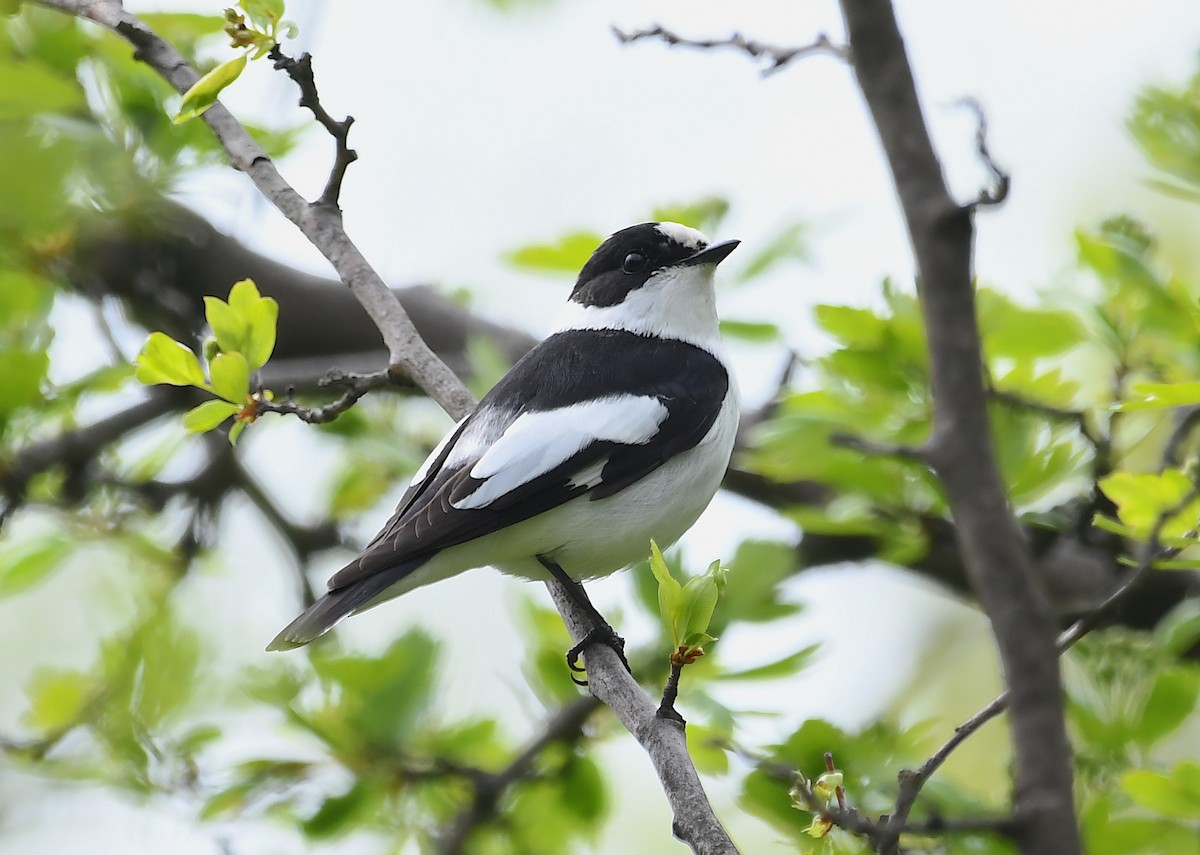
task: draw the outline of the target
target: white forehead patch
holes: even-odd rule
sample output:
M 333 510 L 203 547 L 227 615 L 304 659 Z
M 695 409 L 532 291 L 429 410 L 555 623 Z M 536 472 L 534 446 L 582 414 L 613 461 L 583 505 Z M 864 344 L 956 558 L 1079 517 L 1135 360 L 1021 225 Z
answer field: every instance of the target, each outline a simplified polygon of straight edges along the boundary
M 699 250 L 707 246 L 709 242 L 706 236 L 699 231 L 678 223 L 670 222 L 661 222 L 656 225 L 656 229 L 666 238 L 688 248 Z

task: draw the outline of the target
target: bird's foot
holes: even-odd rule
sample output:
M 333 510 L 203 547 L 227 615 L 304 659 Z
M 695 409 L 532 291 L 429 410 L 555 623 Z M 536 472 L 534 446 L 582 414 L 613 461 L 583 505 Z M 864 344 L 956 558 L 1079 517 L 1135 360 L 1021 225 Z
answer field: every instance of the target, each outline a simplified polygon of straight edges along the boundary
M 587 680 L 581 679 L 575 674 L 586 673 L 586 667 L 580 664 L 580 655 L 588 648 L 597 644 L 603 644 L 614 651 L 627 671 L 631 673 L 631 669 L 624 652 L 625 641 L 606 623 L 592 629 L 582 640 L 567 651 L 566 660 L 569 668 L 572 672 L 571 677 L 572 681 L 581 686 L 587 686 Z

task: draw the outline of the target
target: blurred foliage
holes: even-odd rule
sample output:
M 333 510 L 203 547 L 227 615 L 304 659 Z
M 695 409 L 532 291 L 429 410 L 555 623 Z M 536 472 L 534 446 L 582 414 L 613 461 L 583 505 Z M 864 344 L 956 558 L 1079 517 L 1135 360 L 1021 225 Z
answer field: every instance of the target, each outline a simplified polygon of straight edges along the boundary
M 27 4 L 0 29 L 0 377 L 0 599 L 21 605 L 64 576 L 112 575 L 112 594 L 88 605 L 111 621 L 79 629 L 88 647 L 68 665 L 39 666 L 25 685 L 22 720 L 0 739 L 4 765 L 66 785 L 82 782 L 142 805 L 189 809 L 199 828 L 229 840 L 254 823 L 286 829 L 305 851 L 354 837 L 359 850 L 435 849 L 461 827 L 464 851 L 492 854 L 578 852 L 605 831 L 620 783 L 596 759 L 596 744 L 624 737 L 608 715 L 584 706 L 562 663 L 569 641 L 558 614 L 530 599 L 520 615 L 527 687 L 561 729 L 510 734 L 494 716 L 449 715 L 440 702 L 440 644 L 424 633 L 408 633 L 377 654 L 354 652 L 333 639 L 230 680 L 217 672 L 218 642 L 193 592 L 207 565 L 234 564 L 243 593 L 262 583 L 255 555 L 218 555 L 211 538 L 223 516 L 238 514 L 224 466 L 248 453 L 170 428 L 109 445 L 91 460 L 64 462 L 27 478 L 13 471 L 21 450 L 135 399 L 134 368 L 103 347 L 105 315 L 97 309 L 94 369 L 65 381 L 53 372 L 51 311 L 72 300 L 62 266 L 86 214 L 134 215 L 186 175 L 224 162 L 202 122 L 171 123 L 182 102 L 115 38 Z M 1165 511 L 1164 540 L 1175 551 L 1160 573 L 1194 565 L 1196 436 L 1180 430 L 1200 403 L 1200 272 L 1164 270 L 1150 225 L 1120 216 L 1076 233 L 1081 280 L 1023 304 L 984 284 L 978 292 L 997 452 L 1013 504 L 1029 525 L 1059 535 L 1100 526 L 1132 560 Z M 853 440 L 919 445 L 930 430 L 929 367 L 917 298 L 910 289 L 887 280 L 870 306 L 819 305 L 813 315 L 829 346 L 809 359 L 739 464 L 774 482 L 815 482 L 830 500 L 782 511 L 808 534 L 871 537 L 878 558 L 909 566 L 927 556 L 931 523 L 949 521 L 944 496 L 926 469 L 900 457 L 863 453 Z M 1092 855 L 1199 855 L 1200 759 L 1197 754 L 1200 611 L 1184 603 L 1149 633 L 1093 632 L 1067 658 L 1069 718 L 1077 751 L 1080 816 Z M 720 644 L 686 670 L 680 700 L 696 762 L 705 775 L 736 777 L 739 805 L 800 851 L 858 853 L 864 847 L 840 830 L 816 840 L 789 794 L 795 775 L 818 776 L 832 751 L 851 805 L 868 814 L 890 810 L 900 769 L 923 761 L 949 734 L 948 723 L 879 721 L 854 730 L 821 720 L 802 721 L 771 744 L 747 744 L 759 711 L 737 701 L 739 686 L 762 681 L 787 693 L 817 648 L 783 643 L 752 664 L 728 658 Z M 729 585 L 716 603 L 703 580 L 702 628 L 674 605 L 661 623 L 659 587 L 648 563 L 631 573 L 633 618 L 649 618 L 653 638 L 629 656 L 647 687 L 661 689 L 671 651 L 694 631 L 715 637 L 764 626 L 775 638 L 800 611 L 782 589 L 802 568 L 793 543 L 746 539 L 726 562 Z M 413 471 L 447 425 L 427 402 L 374 397 L 310 433 L 338 456 L 317 515 L 336 524 L 376 507 Z M 275 310 L 241 282 L 226 301 L 209 303 L 212 344 L 153 339 L 140 364 L 141 377 L 199 386 L 219 396 L 189 422 L 194 429 L 215 428 L 247 402 L 251 374 L 269 358 Z M 1199 76 L 1182 88 L 1148 88 L 1135 105 L 1129 128 L 1173 195 L 1200 200 Z M 732 259 L 730 282 L 747 286 L 809 259 L 809 224 L 788 221 Z M 913 813 L 914 822 L 1002 815 L 992 782 L 933 778 Z M 601 238 L 596 231 L 576 230 L 514 250 L 507 260 L 525 270 L 572 277 Z M 158 13 L 144 18 L 193 61 L 221 41 L 222 18 Z M 711 197 L 650 211 L 647 219 L 680 221 L 717 236 L 730 209 L 727 199 Z M 906 837 L 910 852 L 1008 853 L 1008 844 L 984 833 Z M 789 336 L 785 319 L 724 321 L 727 335 L 774 346 Z M 482 344 L 471 352 L 482 389 L 507 367 Z M 276 157 L 295 145 L 300 128 L 254 131 Z M 667 553 L 657 576 L 688 577 L 678 553 Z M 278 2 L 243 3 L 280 22 Z M 492 0 L 500 10 L 539 4 Z

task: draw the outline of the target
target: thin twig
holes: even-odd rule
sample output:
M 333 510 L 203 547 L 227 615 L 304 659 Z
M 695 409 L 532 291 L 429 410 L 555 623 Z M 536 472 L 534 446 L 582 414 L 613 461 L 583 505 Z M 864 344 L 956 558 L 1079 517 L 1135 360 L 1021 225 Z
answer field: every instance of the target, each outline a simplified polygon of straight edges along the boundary
M 326 405 L 314 408 L 305 407 L 295 402 L 291 395 L 283 401 L 273 401 L 257 398 L 255 405 L 256 415 L 269 412 L 294 415 L 309 424 L 320 424 L 332 421 L 349 409 L 369 391 L 391 385 L 404 386 L 410 384 L 407 377 L 399 377 L 388 368 L 377 372 L 366 374 L 331 374 L 321 381 L 321 385 L 345 384 L 347 388 L 340 397 Z
M 341 186 L 348 166 L 358 159 L 357 152 L 348 146 L 348 134 L 355 119 L 348 114 L 344 121 L 337 121 L 326 111 L 320 101 L 312 68 L 312 56 L 305 51 L 297 60 L 285 55 L 276 43 L 268 53 L 276 68 L 284 71 L 297 85 L 302 93 L 298 105 L 309 109 L 317 120 L 335 140 L 336 147 L 335 160 L 325 187 L 315 204 L 323 207 L 338 208 Z
M 684 663 L 682 659 L 672 657 L 670 671 L 656 715 L 661 718 L 667 718 L 685 724 L 684 720 L 674 705 L 678 696 L 679 684 Z
M 562 743 L 572 744 L 583 735 L 583 727 L 587 719 L 601 705 L 595 697 L 586 696 L 577 699 L 561 708 L 549 719 L 541 730 L 513 759 L 504 769 L 492 774 L 483 773 L 472 779 L 474 791 L 471 805 L 452 820 L 439 836 L 438 851 L 441 855 L 459 855 L 465 851 L 471 832 L 496 815 L 500 802 L 515 783 L 527 778 L 537 757 L 550 745 Z
M 839 432 L 831 434 L 829 440 L 831 445 L 858 451 L 867 455 L 889 457 L 928 464 L 927 452 L 922 447 L 877 442 L 850 434 Z
M 759 41 L 747 38 L 738 33 L 728 37 L 716 39 L 693 39 L 681 36 L 659 25 L 655 25 L 646 29 L 626 31 L 614 26 L 611 31 L 623 45 L 647 39 L 659 39 L 671 46 L 683 46 L 701 49 L 728 47 L 739 49 L 755 59 L 764 58 L 770 60 L 770 64 L 762 72 L 763 76 L 768 76 L 780 70 L 792 62 L 814 54 L 824 54 L 833 56 L 843 61 L 849 61 L 849 51 L 845 46 L 834 44 L 823 32 L 807 45 L 788 47 L 772 46 Z
M 964 97 L 957 102 L 959 106 L 965 107 L 974 114 L 976 121 L 976 152 L 990 174 L 993 183 L 991 187 L 981 190 L 971 207 L 975 208 L 1001 205 L 1006 199 L 1010 189 L 1011 176 L 999 166 L 990 153 L 987 140 L 988 126 L 986 114 L 978 100 L 972 97 Z
M 1171 551 L 1160 546 L 1161 531 L 1169 521 L 1200 496 L 1200 488 L 1194 488 L 1178 504 L 1160 514 L 1149 534 L 1136 568 L 1104 601 L 1058 636 L 1055 647 L 1060 656 L 1088 633 L 1099 626 L 1115 607 L 1132 591 L 1145 581 L 1153 571 L 1155 562 Z M 1003 692 L 967 720 L 955 728 L 954 734 L 915 771 L 903 770 L 899 777 L 900 787 L 892 817 L 893 821 L 906 822 L 908 814 L 923 786 L 954 750 L 986 723 L 1007 709 L 1009 697 L 1008 692 Z

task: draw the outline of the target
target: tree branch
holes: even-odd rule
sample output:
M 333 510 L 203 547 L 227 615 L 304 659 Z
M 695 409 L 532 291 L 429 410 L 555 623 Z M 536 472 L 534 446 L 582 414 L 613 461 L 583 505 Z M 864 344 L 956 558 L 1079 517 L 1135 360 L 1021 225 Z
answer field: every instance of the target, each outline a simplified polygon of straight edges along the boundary
M 439 840 L 438 851 L 442 855 L 459 855 L 467 851 L 466 846 L 472 832 L 496 814 L 500 802 L 513 785 L 528 776 L 537 757 L 550 745 L 560 742 L 573 742 L 581 735 L 586 720 L 600 704 L 596 697 L 586 696 L 577 699 L 559 709 L 546 723 L 539 734 L 524 747 L 505 768 L 498 772 L 479 776 L 474 781 L 474 793 L 471 806 L 459 814 L 444 830 Z
M 322 252 L 373 320 L 387 347 L 390 367 L 407 375 L 448 411 L 461 417 L 473 407 L 473 398 L 453 373 L 441 362 L 420 337 L 403 308 L 344 231 L 338 209 L 308 202 L 283 178 L 263 149 L 223 105 L 217 102 L 202 117 L 221 144 L 233 166 L 247 174 L 263 195 L 277 208 Z M 118 33 L 135 48 L 135 57 L 151 67 L 180 93 L 186 92 L 200 77 L 174 48 L 115 0 L 38 0 L 41 4 L 95 22 Z
M 338 208 L 341 187 L 347 167 L 358 159 L 357 152 L 348 147 L 348 135 L 355 118 L 348 116 L 341 122 L 334 120 L 321 104 L 313 75 L 311 54 L 305 52 L 296 60 L 283 54 L 278 44 L 274 44 L 268 54 L 277 69 L 281 69 L 297 84 L 301 91 L 299 106 L 309 108 L 317 120 L 334 139 L 336 144 L 335 161 L 325 188 L 315 205 Z
M 592 645 L 585 654 L 589 691 L 615 712 L 620 721 L 646 751 L 657 773 L 674 815 L 673 833 L 699 855 L 729 855 L 738 851 L 712 810 L 687 749 L 684 727 L 678 722 L 657 716 L 657 706 L 625 669 L 616 653 L 605 645 Z M 573 641 L 580 642 L 592 628 L 588 618 L 560 585 L 550 584 L 551 595 L 564 620 Z
M 641 30 L 624 31 L 615 26 L 611 29 L 620 43 L 627 44 L 646 39 L 659 39 L 671 46 L 683 46 L 701 49 L 712 49 L 722 47 L 734 47 L 756 59 L 765 58 L 771 62 L 762 72 L 763 76 L 768 76 L 782 69 L 792 62 L 811 55 L 821 53 L 833 56 L 844 61 L 848 61 L 848 49 L 844 46 L 835 44 L 824 34 L 818 35 L 814 41 L 806 45 L 790 47 L 776 47 L 745 37 L 738 33 L 719 39 L 693 39 L 681 36 L 659 25 Z
M 841 0 L 856 75 L 891 169 L 915 254 L 930 353 L 934 406 L 934 429 L 928 448 L 933 468 L 944 484 L 973 586 L 992 624 L 1012 701 L 1011 726 L 1014 750 L 1014 808 L 1018 826 L 1017 841 L 1024 855 L 1069 855 L 1082 851 L 1073 804 L 1071 752 L 1066 735 L 1058 660 L 1054 650 L 1055 624 L 1046 596 L 1035 575 L 1030 551 L 1009 506 L 995 462 L 990 435 L 972 278 L 973 210 L 959 205 L 950 196 L 922 114 L 912 73 L 889 0 Z M 879 852 L 896 852 L 908 810 L 896 810 Z

